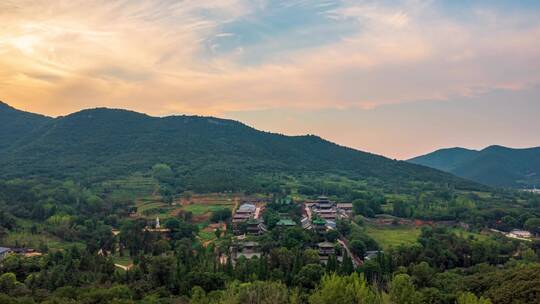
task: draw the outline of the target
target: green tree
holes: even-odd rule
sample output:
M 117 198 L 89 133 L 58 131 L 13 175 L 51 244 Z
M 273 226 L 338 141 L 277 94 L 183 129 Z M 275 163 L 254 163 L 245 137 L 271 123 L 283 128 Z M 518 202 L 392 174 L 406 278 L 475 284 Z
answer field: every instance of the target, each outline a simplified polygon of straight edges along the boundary
M 460 294 L 457 299 L 457 304 L 492 304 L 491 300 L 482 297 L 478 298 L 473 294 L 469 292 L 465 292 L 465 293 Z
M 236 284 L 230 284 L 224 292 L 224 295 L 219 303 L 228 304 L 289 304 L 289 295 L 287 287 L 283 284 L 278 282 L 269 282 L 257 281 L 252 283 Z
M 304 266 L 295 277 L 296 284 L 309 289 L 313 289 L 319 282 L 324 273 L 324 268 L 319 264 L 309 264 Z
M 173 177 L 173 172 L 170 166 L 166 164 L 155 164 L 152 168 L 152 174 L 154 178 L 161 182 L 166 182 L 170 181 Z
M 415 287 L 412 282 L 412 280 L 409 275 L 403 274 L 399 274 L 395 276 L 390 284 L 390 298 L 393 304 L 418 304 L 422 303 L 422 297 L 420 293 L 416 291 Z
M 15 288 L 17 284 L 21 284 L 17 281 L 16 275 L 14 273 L 8 272 L 9 273 L 5 273 L 0 276 L 0 292 L 7 293 L 11 292 Z
M 524 226 L 525 229 L 535 234 L 540 235 L 540 218 L 530 218 L 525 221 Z
M 411 274 L 412 275 L 413 283 L 420 288 L 427 287 L 431 281 L 435 272 L 429 265 L 427 262 L 422 262 L 418 264 L 413 266 Z
M 319 286 L 309 298 L 309 303 L 314 304 L 334 304 L 338 303 L 349 304 L 377 304 L 382 303 L 381 296 L 374 291 L 367 283 L 363 276 L 359 276 L 356 272 L 348 276 L 340 276 L 334 273 L 323 277 Z

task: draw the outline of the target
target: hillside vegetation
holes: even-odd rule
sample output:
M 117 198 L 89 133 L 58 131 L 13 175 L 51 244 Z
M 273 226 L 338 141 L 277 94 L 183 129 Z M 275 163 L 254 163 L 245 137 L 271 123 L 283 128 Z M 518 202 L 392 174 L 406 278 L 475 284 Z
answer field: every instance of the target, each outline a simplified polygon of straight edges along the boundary
M 466 188 L 478 186 L 439 171 L 340 146 L 313 135 L 299 136 L 287 136 L 259 131 L 236 121 L 208 117 L 190 116 L 175 116 L 159 118 L 129 111 L 99 108 L 83 111 L 54 119 L 18 111 L 19 120 L 32 127 L 19 130 L 17 136 L 3 138 L 4 146 L 0 151 L 0 164 L 3 177 L 12 177 L 44 176 L 62 179 L 67 177 L 90 181 L 106 180 L 113 176 L 126 176 L 134 173 L 147 171 L 156 164 L 163 163 L 171 167 L 176 180 L 181 180 L 183 187 L 194 188 L 209 184 L 213 184 L 213 189 L 198 189 L 216 191 L 241 189 L 251 187 L 255 176 L 277 174 L 337 174 L 355 179 L 383 180 L 393 183 L 427 182 Z M 2 127 L 11 125 L 12 121 L 2 119 Z M 0 109 L 0 113 L 16 111 L 5 107 Z
M 413 158 L 409 162 L 430 167 L 448 172 L 464 178 L 488 185 L 502 187 L 529 188 L 535 187 L 540 187 L 540 147 L 523 149 L 514 149 L 501 146 L 491 146 L 479 151 L 461 148 L 441 149 L 429 154 Z

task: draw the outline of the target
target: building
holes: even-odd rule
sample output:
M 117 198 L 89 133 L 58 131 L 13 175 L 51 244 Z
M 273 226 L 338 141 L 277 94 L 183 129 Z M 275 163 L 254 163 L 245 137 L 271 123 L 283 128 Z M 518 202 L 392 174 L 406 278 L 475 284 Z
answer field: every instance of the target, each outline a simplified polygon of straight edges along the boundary
M 255 214 L 257 209 L 255 205 L 247 203 L 245 203 L 240 206 L 236 211 L 233 217 L 233 223 L 239 223 L 244 222 L 250 219 L 255 217 Z
M 305 205 L 308 210 L 305 210 L 309 217 L 311 214 L 316 215 L 320 218 L 325 220 L 334 222 L 339 219 L 351 217 L 353 212 L 353 203 L 338 203 L 331 201 L 325 196 L 319 196 L 316 201 L 310 202 L 306 202 Z
M 337 203 L 337 209 L 340 210 L 341 210 L 348 214 L 352 214 L 353 210 L 353 204 L 351 203 Z
M 338 214 L 336 209 L 321 209 L 316 211 L 317 215 L 321 218 L 325 220 L 329 220 L 334 221 L 338 218 Z
M 257 219 L 249 219 L 246 223 L 246 233 L 252 235 L 259 235 L 267 231 L 267 227 L 263 224 L 261 220 Z
M 161 227 L 160 221 L 158 217 L 157 217 L 155 222 L 154 223 L 153 227 L 151 226 L 146 226 L 143 230 L 143 232 L 148 232 L 158 234 L 166 239 L 170 239 L 171 235 L 171 231 L 169 228 L 165 228 Z
M 289 219 L 281 219 L 276 223 L 276 227 L 280 227 L 284 228 L 297 226 L 296 225 L 296 224 L 293 220 Z
M 326 225 L 326 221 L 324 220 L 317 219 L 312 221 L 312 225 L 311 225 L 313 229 L 317 232 L 325 232 L 327 229 Z
M 12 250 L 10 248 L 4 247 L 0 247 L 0 261 L 4 259 L 8 254 L 12 253 Z
M 320 242 L 322 243 L 318 243 L 317 247 L 319 256 L 321 262 L 325 263 L 328 261 L 329 257 L 336 254 L 335 246 L 333 243 L 327 242 Z
M 11 252 L 15 254 L 25 256 L 25 257 L 40 256 L 43 254 L 39 252 L 32 248 L 26 248 L 22 247 L 20 248 L 11 248 Z
M 301 224 L 302 228 L 308 230 L 313 228 L 311 221 L 309 217 L 306 216 L 301 219 Z
M 378 255 L 383 253 L 383 251 L 366 251 L 364 255 L 364 260 L 366 261 L 371 260 L 377 258 Z
M 328 210 L 333 208 L 335 204 L 331 201 L 325 196 L 319 196 L 315 203 L 316 208 L 320 210 Z
M 509 237 L 518 238 L 523 238 L 527 239 L 532 237 L 532 235 L 529 231 L 521 230 L 514 229 L 509 233 L 508 234 Z
M 235 244 L 230 247 L 230 251 L 231 257 L 233 264 L 236 264 L 236 262 L 239 258 L 243 257 L 247 259 L 251 259 L 256 257 L 260 258 L 262 254 L 259 243 L 252 241 L 247 241 L 241 242 Z

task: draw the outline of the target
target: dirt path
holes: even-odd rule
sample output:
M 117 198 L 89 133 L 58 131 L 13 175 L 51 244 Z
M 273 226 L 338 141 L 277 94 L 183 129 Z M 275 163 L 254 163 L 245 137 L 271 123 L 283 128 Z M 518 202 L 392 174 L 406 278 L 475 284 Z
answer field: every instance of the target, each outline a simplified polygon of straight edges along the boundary
M 351 257 L 354 267 L 355 268 L 359 267 L 359 266 L 363 265 L 363 260 L 358 257 L 349 249 L 349 245 L 347 239 L 340 237 L 338 240 L 338 242 L 344 247 L 347 252 L 348 256 Z
M 133 266 L 133 264 L 128 265 L 126 266 L 119 264 L 114 264 L 116 268 L 117 267 L 124 270 L 125 271 L 126 271 L 130 270 Z

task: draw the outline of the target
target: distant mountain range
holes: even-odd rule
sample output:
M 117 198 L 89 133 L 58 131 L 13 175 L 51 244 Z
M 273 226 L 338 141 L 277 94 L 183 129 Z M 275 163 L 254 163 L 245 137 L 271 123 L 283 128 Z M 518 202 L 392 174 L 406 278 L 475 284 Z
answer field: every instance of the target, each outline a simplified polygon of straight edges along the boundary
M 415 181 L 470 186 L 474 184 L 446 173 L 403 161 L 399 161 L 337 145 L 313 135 L 289 136 L 259 131 L 236 121 L 211 117 L 189 116 L 152 117 L 144 114 L 123 110 L 102 108 L 85 110 L 62 117 L 53 118 L 17 110 L 0 102 L 0 176 L 5 178 L 39 176 L 62 178 L 68 177 L 97 179 L 148 171 L 155 163 L 166 163 L 174 169 L 180 177 L 193 183 L 216 180 L 244 181 L 258 174 L 320 174 L 333 173 L 355 178 L 376 179 L 390 182 Z
M 460 148 L 441 149 L 431 153 L 408 160 L 411 163 L 422 165 L 441 170 L 481 183 L 492 186 L 522 188 L 540 187 L 540 147 L 520 149 L 516 149 L 494 145 L 479 151 Z

